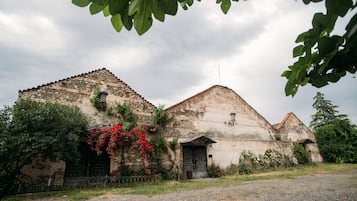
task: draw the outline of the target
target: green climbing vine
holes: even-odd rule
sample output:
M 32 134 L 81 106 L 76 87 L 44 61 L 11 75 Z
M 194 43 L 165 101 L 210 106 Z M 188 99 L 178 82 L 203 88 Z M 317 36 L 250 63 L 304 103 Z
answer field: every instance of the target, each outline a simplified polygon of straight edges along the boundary
M 121 116 L 123 122 L 123 126 L 124 130 L 130 130 L 136 126 L 138 121 L 138 116 L 133 112 L 131 104 L 127 103 L 125 103 L 119 104 L 121 103 L 117 104 L 116 109 L 117 113 Z
M 98 109 L 98 110 L 102 110 L 100 102 L 100 87 L 97 85 L 96 85 L 93 92 L 93 96 L 90 100 L 94 107 Z

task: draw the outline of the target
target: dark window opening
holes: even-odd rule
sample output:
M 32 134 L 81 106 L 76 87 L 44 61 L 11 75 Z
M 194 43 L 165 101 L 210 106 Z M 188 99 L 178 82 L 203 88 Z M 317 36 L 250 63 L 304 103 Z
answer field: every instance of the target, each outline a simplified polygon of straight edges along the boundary
M 96 151 L 91 150 L 88 145 L 84 143 L 80 143 L 78 149 L 80 153 L 80 159 L 75 162 L 67 162 L 66 164 L 65 177 L 86 177 L 105 176 L 109 174 L 110 164 L 110 160 L 106 152 L 103 152 L 99 157 L 96 152 Z

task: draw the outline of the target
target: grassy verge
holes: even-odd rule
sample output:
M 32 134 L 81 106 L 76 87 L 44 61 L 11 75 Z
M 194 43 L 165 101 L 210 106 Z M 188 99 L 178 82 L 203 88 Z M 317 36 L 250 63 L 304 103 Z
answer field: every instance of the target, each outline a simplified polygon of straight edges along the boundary
M 313 164 L 311 165 L 303 166 L 266 172 L 262 172 L 250 175 L 240 176 L 242 175 L 234 175 L 222 177 L 216 180 L 208 181 L 193 180 L 185 181 L 166 181 L 155 183 L 137 185 L 129 187 L 111 188 L 100 188 L 81 190 L 75 190 L 60 192 L 39 193 L 31 195 L 11 197 L 4 200 L 5 201 L 14 201 L 38 199 L 49 197 L 65 197 L 70 200 L 76 201 L 81 200 L 86 200 L 98 196 L 108 194 L 141 194 L 150 196 L 152 195 L 173 192 L 187 190 L 201 189 L 214 186 L 223 186 L 238 185 L 246 181 L 285 178 L 289 179 L 305 175 L 327 173 L 350 170 L 357 169 L 357 164 Z M 351 177 L 356 178 L 356 174 Z

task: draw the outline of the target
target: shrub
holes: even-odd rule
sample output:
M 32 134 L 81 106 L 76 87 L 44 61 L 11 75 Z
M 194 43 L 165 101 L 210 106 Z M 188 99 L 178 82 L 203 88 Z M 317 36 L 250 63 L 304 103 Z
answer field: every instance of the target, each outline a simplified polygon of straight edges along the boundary
M 282 158 L 283 158 L 281 153 L 279 151 L 275 150 L 273 150 L 269 149 L 268 151 L 267 149 L 264 155 L 265 160 L 266 159 L 268 163 L 267 162 L 268 167 L 275 169 L 281 166 L 282 164 Z
M 6 108 L 0 111 L 0 193 L 0 197 L 6 193 L 12 187 L 15 182 L 21 181 L 21 169 L 25 166 L 31 164 L 34 158 L 49 159 L 53 161 L 59 160 L 74 161 L 79 158 L 79 153 L 77 149 L 79 137 L 85 136 L 88 124 L 86 117 L 78 108 L 48 102 L 44 103 L 36 102 L 29 99 L 22 99 L 17 101 L 15 105 L 11 108 Z
M 336 120 L 329 124 L 324 125 L 318 128 L 315 133 L 320 152 L 323 157 L 325 161 L 329 162 L 342 163 L 357 163 L 357 127 L 348 120 Z
M 300 144 L 295 144 L 293 148 L 293 152 L 295 157 L 297 160 L 299 164 L 306 164 L 310 162 L 311 160 L 307 152 L 304 147 Z
M 252 166 L 251 164 L 246 162 L 247 161 L 243 161 L 239 163 L 238 168 L 239 174 L 244 175 L 242 174 L 247 174 L 247 175 L 252 173 L 253 172 L 252 170 Z
M 253 172 L 255 170 L 259 170 L 274 169 L 282 167 L 291 167 L 295 165 L 294 161 L 292 156 L 282 154 L 282 153 L 276 150 L 274 150 L 268 149 L 264 154 L 256 155 L 253 153 L 249 151 L 243 151 L 241 154 L 238 167 L 238 172 L 241 174 L 249 174 Z
M 212 163 L 208 168 L 208 175 L 209 177 L 213 177 L 214 178 L 219 177 L 223 175 L 223 171 L 219 166 L 214 163 Z
M 239 166 L 235 164 L 231 164 L 231 165 L 227 167 L 224 171 L 224 174 L 227 175 L 234 175 L 239 173 Z

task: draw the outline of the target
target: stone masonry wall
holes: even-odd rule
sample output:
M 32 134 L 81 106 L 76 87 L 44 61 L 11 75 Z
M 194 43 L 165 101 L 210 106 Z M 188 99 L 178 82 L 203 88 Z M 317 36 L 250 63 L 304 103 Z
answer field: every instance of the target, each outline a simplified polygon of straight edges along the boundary
M 30 89 L 19 91 L 19 99 L 29 98 L 30 99 L 42 102 L 50 102 L 79 107 L 89 120 L 89 128 L 100 127 L 107 125 L 111 125 L 119 122 L 118 116 L 110 116 L 107 112 L 99 111 L 95 108 L 91 102 L 96 86 L 99 86 L 100 90 L 108 93 L 106 100 L 107 104 L 107 108 L 115 106 L 118 103 L 130 103 L 132 108 L 139 118 L 138 124 L 152 124 L 151 115 L 155 108 L 156 107 L 142 97 L 127 85 L 112 74 L 112 73 L 105 69 L 98 70 L 61 80 Z M 25 173 L 36 178 L 53 178 L 55 183 L 61 185 L 63 182 L 63 174 L 61 178 L 59 172 L 64 172 L 65 164 L 63 161 L 59 163 L 55 163 L 48 161 L 43 161 L 36 168 L 36 164 L 24 168 Z M 111 164 L 111 168 L 116 168 L 116 164 Z M 42 168 L 45 167 L 46 171 Z M 114 163 L 113 159 L 111 163 Z
M 108 92 L 107 101 L 107 107 L 115 106 L 118 103 L 130 103 L 135 112 L 139 118 L 139 123 L 151 123 L 151 115 L 155 107 L 138 94 L 124 83 L 117 78 L 111 73 L 104 69 L 103 69 L 62 80 L 19 92 L 19 98 L 28 98 L 43 102 L 48 101 L 68 105 L 77 106 L 85 113 L 88 118 L 90 123 L 90 127 L 95 127 L 99 125 L 104 125 L 113 124 L 118 122 L 118 118 L 109 116 L 106 112 L 101 112 L 96 109 L 90 101 L 93 96 L 93 93 L 96 86 L 99 86 L 100 90 Z

